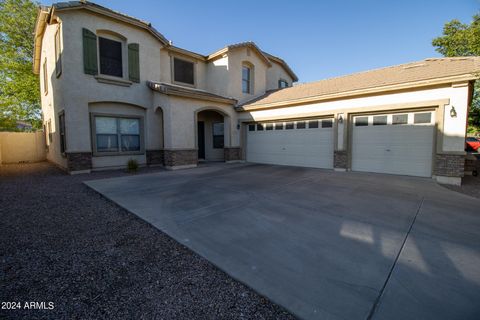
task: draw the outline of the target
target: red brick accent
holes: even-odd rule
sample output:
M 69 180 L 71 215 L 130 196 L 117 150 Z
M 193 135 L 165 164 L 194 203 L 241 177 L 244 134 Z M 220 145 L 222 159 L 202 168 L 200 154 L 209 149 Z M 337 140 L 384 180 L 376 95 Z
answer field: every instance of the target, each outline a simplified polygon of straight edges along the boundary
M 225 161 L 233 161 L 240 160 L 242 159 L 241 148 L 239 147 L 225 147 L 224 150 L 224 157 Z
M 451 154 L 436 154 L 435 161 L 435 175 L 441 176 L 452 177 L 464 177 L 465 159 L 465 155 Z
M 146 150 L 146 153 L 147 165 L 163 165 L 164 163 L 164 150 Z
M 67 168 L 69 172 L 76 171 L 90 170 L 92 167 L 92 153 L 90 152 L 68 152 L 70 153 L 66 153 L 67 163 Z
M 168 167 L 182 166 L 189 165 L 196 165 L 198 162 L 198 151 L 195 149 L 189 149 L 185 150 L 164 150 L 164 165 Z

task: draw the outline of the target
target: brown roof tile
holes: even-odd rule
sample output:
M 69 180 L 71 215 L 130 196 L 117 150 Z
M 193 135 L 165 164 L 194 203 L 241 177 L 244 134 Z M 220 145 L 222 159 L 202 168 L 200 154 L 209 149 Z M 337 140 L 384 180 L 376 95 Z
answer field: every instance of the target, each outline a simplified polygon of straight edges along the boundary
M 341 94 L 350 95 L 359 94 L 360 90 L 364 90 L 378 88 L 378 91 L 386 91 L 388 86 L 406 84 L 415 82 L 433 80 L 456 76 L 466 75 L 473 79 L 477 78 L 476 73 L 480 73 L 480 57 L 454 57 L 452 58 L 431 58 L 420 61 L 382 68 L 314 82 L 302 84 L 287 88 L 268 92 L 266 94 L 244 103 L 239 108 L 247 110 L 270 106 L 294 103 L 298 100 L 313 98 L 321 99 L 336 94 Z

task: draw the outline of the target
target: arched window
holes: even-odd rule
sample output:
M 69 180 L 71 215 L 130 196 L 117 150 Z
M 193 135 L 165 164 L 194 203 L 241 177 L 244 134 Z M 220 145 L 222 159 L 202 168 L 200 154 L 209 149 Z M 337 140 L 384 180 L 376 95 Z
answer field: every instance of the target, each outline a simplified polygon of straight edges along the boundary
M 97 30 L 98 38 L 98 45 L 100 74 L 122 78 L 125 76 L 125 72 L 126 66 L 124 66 L 125 62 L 126 50 L 125 45 L 126 39 L 122 36 L 113 32 L 105 30 Z
M 253 66 L 249 63 L 244 62 L 242 65 L 242 93 L 249 94 L 253 94 L 253 70 L 254 70 Z

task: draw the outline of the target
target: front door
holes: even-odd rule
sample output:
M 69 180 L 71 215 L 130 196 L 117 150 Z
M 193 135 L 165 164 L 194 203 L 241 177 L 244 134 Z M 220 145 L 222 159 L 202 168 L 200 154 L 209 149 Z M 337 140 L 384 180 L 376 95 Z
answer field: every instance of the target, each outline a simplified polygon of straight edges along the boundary
M 197 127 L 198 147 L 198 158 L 201 159 L 205 159 L 205 126 L 203 121 L 198 121 Z

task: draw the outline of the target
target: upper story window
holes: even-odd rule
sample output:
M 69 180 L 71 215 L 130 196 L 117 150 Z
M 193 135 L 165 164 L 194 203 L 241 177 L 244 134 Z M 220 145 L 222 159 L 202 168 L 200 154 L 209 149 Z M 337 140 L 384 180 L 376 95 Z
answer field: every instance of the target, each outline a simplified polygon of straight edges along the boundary
M 249 94 L 252 92 L 251 83 L 251 78 L 252 68 L 244 65 L 243 67 L 242 65 L 242 92 L 245 93 Z
M 173 58 L 173 73 L 174 73 L 173 77 L 175 82 L 179 82 L 188 84 L 193 85 L 195 84 L 194 77 L 194 63 L 189 61 L 184 60 L 177 58 Z
M 62 72 L 61 51 L 60 32 L 60 28 L 59 30 L 58 28 L 55 34 L 55 69 L 57 79 L 61 74 Z
M 45 57 L 43 65 L 43 86 L 45 96 L 47 93 L 48 95 L 48 79 L 47 64 L 47 60 Z
M 103 37 L 99 37 L 99 50 L 100 72 L 101 74 L 123 78 L 122 47 L 122 43 L 114 40 L 105 38 Z
M 290 87 L 289 86 L 289 85 L 287 81 L 282 79 L 281 78 L 278 82 L 278 87 L 279 89 L 284 88 Z
M 130 86 L 134 82 L 140 83 L 140 48 L 138 43 L 127 43 L 127 39 L 121 35 L 109 30 L 99 30 L 95 33 L 87 29 L 83 28 L 83 55 L 84 73 L 96 76 L 97 81 L 104 83 L 126 86 Z

